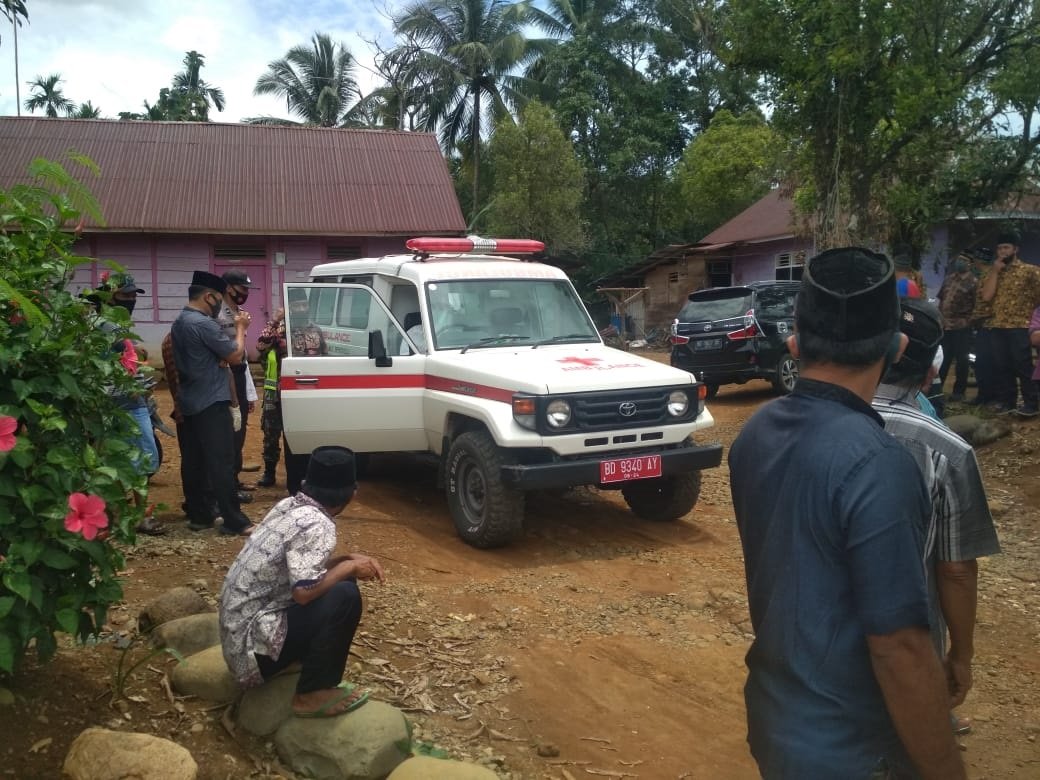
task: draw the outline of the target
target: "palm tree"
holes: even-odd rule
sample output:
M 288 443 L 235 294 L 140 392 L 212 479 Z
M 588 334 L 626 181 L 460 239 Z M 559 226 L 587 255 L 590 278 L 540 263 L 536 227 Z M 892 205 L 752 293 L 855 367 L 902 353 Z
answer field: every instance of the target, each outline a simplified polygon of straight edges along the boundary
M 537 44 L 525 38 L 523 28 L 530 9 L 526 3 L 510 3 L 505 0 L 422 0 L 407 7 L 395 21 L 395 33 L 409 37 L 423 48 L 415 64 L 416 81 L 421 73 L 431 86 L 422 120 L 429 131 L 439 127 L 441 143 L 445 150 L 455 149 L 461 142 L 473 166 L 473 203 L 476 210 L 479 184 L 479 147 L 484 130 L 493 122 L 507 117 L 524 102 L 523 89 L 529 82 L 514 72 L 534 61 L 540 52 Z
M 183 63 L 185 68 L 183 72 L 175 74 L 172 83 L 172 94 L 182 100 L 184 115 L 170 118 L 192 121 L 208 121 L 208 113 L 211 105 L 219 111 L 224 111 L 225 99 L 222 89 L 210 85 L 199 77 L 204 63 L 205 56 L 193 50 L 186 53 Z
M 59 113 L 70 117 L 75 109 L 74 102 L 65 97 L 59 84 L 62 80 L 60 74 L 52 74 L 46 78 L 38 75 L 35 80 L 28 82 L 31 89 L 30 95 L 25 101 L 24 106 L 30 113 L 34 113 L 37 109 L 43 109 L 46 116 L 53 118 L 58 117 Z
M 24 0 L 0 0 L 0 13 L 11 22 L 14 42 L 14 60 L 16 95 L 16 108 L 19 116 L 21 105 L 19 82 L 20 84 L 19 67 L 18 38 L 17 31 L 23 20 L 28 22 L 28 14 Z
M 100 108 L 94 106 L 91 101 L 80 104 L 70 116 L 76 119 L 96 119 L 101 118 L 101 113 Z
M 310 46 L 298 45 L 289 50 L 284 58 L 269 63 L 268 71 L 258 78 L 253 95 L 275 95 L 284 98 L 290 114 L 300 117 L 303 124 L 325 127 L 354 126 L 355 122 L 347 118 L 352 106 L 361 96 L 354 76 L 355 62 L 353 56 L 343 43 L 334 43 L 326 33 L 314 32 Z M 269 117 L 258 117 L 246 121 L 261 124 L 299 124 L 293 121 Z

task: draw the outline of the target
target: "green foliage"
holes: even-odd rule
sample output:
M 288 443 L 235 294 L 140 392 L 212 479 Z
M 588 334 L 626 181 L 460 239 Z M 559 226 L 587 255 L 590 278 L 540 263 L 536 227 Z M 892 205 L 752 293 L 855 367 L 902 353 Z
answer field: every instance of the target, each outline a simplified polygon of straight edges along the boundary
M 899 241 L 920 248 L 933 221 L 959 214 L 980 198 L 992 206 L 1035 174 L 1040 137 L 1035 120 L 1040 94 L 1040 19 L 1031 0 L 925 0 L 897 4 L 882 0 L 850 3 L 845 0 L 731 0 L 727 18 L 728 45 L 722 47 L 727 61 L 762 77 L 772 106 L 774 125 L 800 145 L 795 185 L 811 182 L 816 197 L 811 224 L 820 247 L 847 241 Z
M 329 35 L 317 31 L 312 37 L 310 47 L 302 45 L 293 46 L 283 58 L 269 63 L 267 72 L 260 76 L 254 88 L 254 95 L 273 95 L 285 100 L 290 113 L 300 117 L 303 124 L 323 127 L 358 126 L 349 116 L 353 105 L 360 96 L 355 74 L 355 60 L 345 44 L 333 42 Z M 255 124 L 296 124 L 287 120 L 279 120 L 269 117 L 257 117 L 246 121 Z
M 491 235 L 528 237 L 544 241 L 551 255 L 580 249 L 585 244 L 580 212 L 583 194 L 583 171 L 570 144 L 546 107 L 536 102 L 530 102 L 524 111 L 519 125 L 508 122 L 499 125 L 490 145 L 493 169 L 495 173 L 495 190 L 488 211 L 488 231 Z
M 146 647 L 143 653 L 137 653 L 134 647 L 145 642 L 146 634 L 139 634 L 123 644 L 121 648 L 119 658 L 113 673 L 110 685 L 112 693 L 112 703 L 126 697 L 126 685 L 136 670 L 160 655 L 167 655 L 173 658 L 179 663 L 184 662 L 184 657 L 176 649 L 168 647 Z
M 69 253 L 76 236 L 61 227 L 89 216 L 100 223 L 99 209 L 87 190 L 54 161 L 35 160 L 30 169 L 35 183 L 0 192 L 0 258 L 5 272 L 0 284 L 0 418 L 12 418 L 18 424 L 13 448 L 0 454 L 0 671 L 12 673 L 32 642 L 41 660 L 55 653 L 57 631 L 85 639 L 102 625 L 108 605 L 123 597 L 117 574 L 123 559 L 110 540 L 129 541 L 142 512 L 127 501 L 130 490 L 145 491 L 145 477 L 137 475 L 126 440 L 133 426 L 130 416 L 118 407 L 108 390 L 134 391 L 135 384 L 112 352 L 114 338 L 128 334 L 129 318 L 124 310 L 103 306 L 100 315 L 68 288 L 75 266 L 90 261 Z M 64 529 L 69 497 L 76 492 L 96 496 L 105 501 L 110 537 L 89 539 Z M 116 324 L 117 333 L 103 333 L 98 326 L 103 319 Z
M 735 118 L 728 110 L 720 110 L 715 115 L 709 127 L 688 146 L 676 174 L 681 195 L 676 204 L 687 216 L 690 238 L 697 240 L 731 218 L 763 196 L 777 179 L 783 141 L 756 111 Z

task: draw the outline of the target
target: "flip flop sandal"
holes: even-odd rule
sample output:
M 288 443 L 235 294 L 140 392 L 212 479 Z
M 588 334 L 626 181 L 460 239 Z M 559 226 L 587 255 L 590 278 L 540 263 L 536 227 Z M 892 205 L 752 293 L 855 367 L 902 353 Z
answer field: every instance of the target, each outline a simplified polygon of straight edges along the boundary
M 334 717 L 354 711 L 368 701 L 370 691 L 364 691 L 360 694 L 355 695 L 356 686 L 349 683 L 342 683 L 336 687 L 342 691 L 342 695 L 330 698 L 313 711 L 305 712 L 294 712 L 295 716 L 301 718 L 323 718 Z M 337 709 L 344 701 L 353 699 L 346 709 Z

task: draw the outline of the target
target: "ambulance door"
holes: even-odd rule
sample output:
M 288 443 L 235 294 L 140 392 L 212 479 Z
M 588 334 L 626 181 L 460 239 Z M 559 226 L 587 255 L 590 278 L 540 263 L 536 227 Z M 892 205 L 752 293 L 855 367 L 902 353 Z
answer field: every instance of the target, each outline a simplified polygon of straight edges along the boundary
M 392 354 L 387 346 L 387 365 L 376 365 L 376 360 L 368 356 L 369 333 L 380 332 L 384 345 L 401 344 L 403 337 L 401 325 L 370 287 L 354 284 L 288 283 L 284 290 L 288 355 L 282 362 L 280 381 L 283 426 L 289 446 L 295 453 L 309 452 L 322 445 L 341 445 L 360 452 L 424 451 L 428 448 L 423 423 L 422 407 L 425 388 L 425 356 Z

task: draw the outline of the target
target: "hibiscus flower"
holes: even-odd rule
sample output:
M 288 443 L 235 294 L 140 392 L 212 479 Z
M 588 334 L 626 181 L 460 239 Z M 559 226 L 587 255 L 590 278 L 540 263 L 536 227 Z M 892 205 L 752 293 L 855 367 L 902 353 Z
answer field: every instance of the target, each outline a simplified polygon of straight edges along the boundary
M 68 496 L 68 505 L 71 511 L 65 516 L 64 525 L 66 530 L 73 533 L 81 533 L 86 540 L 93 540 L 98 535 L 98 531 L 107 527 L 109 521 L 105 512 L 105 503 L 100 497 L 77 492 Z
M 0 452 L 7 452 L 14 448 L 16 441 L 15 431 L 17 430 L 18 424 L 15 418 L 8 416 L 0 416 Z

